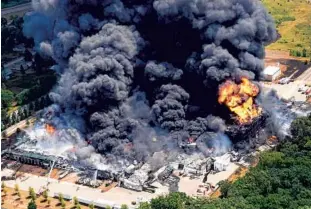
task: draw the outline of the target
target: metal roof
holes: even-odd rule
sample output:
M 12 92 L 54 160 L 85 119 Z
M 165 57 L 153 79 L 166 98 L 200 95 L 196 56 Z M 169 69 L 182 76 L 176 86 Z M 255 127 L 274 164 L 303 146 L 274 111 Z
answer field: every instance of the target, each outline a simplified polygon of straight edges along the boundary
M 273 75 L 280 71 L 280 68 L 276 66 L 269 66 L 265 68 L 263 72 L 264 75 Z

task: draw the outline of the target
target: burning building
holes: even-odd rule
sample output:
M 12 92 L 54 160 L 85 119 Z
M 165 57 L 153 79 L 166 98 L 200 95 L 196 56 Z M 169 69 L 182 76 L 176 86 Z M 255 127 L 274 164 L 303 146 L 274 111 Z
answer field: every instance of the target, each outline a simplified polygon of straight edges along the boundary
M 244 124 L 248 124 L 252 123 L 254 119 L 260 116 L 263 110 L 254 103 L 254 99 L 259 93 L 259 87 L 252 83 L 248 78 L 242 77 L 241 79 L 241 83 L 237 84 L 232 81 L 227 81 L 219 87 L 219 94 L 218 101 L 220 104 L 224 104 L 235 114 L 237 122 L 242 125 Z
M 80 169 L 87 168 L 98 169 L 98 178 L 121 179 L 124 186 L 142 190 L 145 183 L 152 179 L 149 174 L 177 160 L 174 154 L 191 156 L 199 151 L 204 157 L 218 155 L 229 151 L 232 145 L 230 141 L 243 140 L 257 133 L 264 123 L 266 116 L 265 108 L 256 103 L 260 90 L 255 82 L 263 71 L 264 45 L 277 37 L 273 20 L 259 1 L 247 0 L 233 0 L 215 1 L 209 0 L 169 1 L 165 0 L 99 1 L 55 1 L 49 2 L 33 0 L 34 11 L 25 16 L 23 31 L 26 37 L 33 38 L 38 52 L 48 59 L 53 59 L 60 75 L 58 84 L 49 95 L 54 104 L 43 111 L 42 120 L 32 129 L 27 131 L 31 141 L 19 147 L 24 150 L 33 151 L 61 157 Z M 185 166 L 185 168 L 203 171 L 205 166 Z M 157 156 L 153 154 L 161 151 L 169 154 Z

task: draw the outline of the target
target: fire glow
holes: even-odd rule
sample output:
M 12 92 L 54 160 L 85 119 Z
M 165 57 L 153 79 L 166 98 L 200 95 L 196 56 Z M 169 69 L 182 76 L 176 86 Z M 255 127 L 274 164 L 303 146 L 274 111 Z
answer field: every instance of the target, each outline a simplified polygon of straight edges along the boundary
M 53 133 L 54 135 L 55 129 L 52 125 L 47 124 L 45 125 L 46 131 L 46 132 L 52 135 Z
M 237 121 L 241 124 L 251 123 L 253 119 L 257 117 L 261 114 L 262 110 L 261 108 L 254 104 L 254 99 L 259 93 L 259 88 L 249 80 L 247 78 L 243 77 L 240 84 L 237 84 L 230 80 L 227 81 L 220 86 L 219 90 L 219 94 L 218 101 L 221 104 L 225 104 L 237 117 Z

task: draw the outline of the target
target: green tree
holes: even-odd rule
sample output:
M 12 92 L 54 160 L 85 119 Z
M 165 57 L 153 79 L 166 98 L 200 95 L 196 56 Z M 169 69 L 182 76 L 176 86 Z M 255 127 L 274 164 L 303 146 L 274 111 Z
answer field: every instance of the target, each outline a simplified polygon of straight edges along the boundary
M 21 197 L 21 194 L 19 190 L 17 193 L 18 199 L 22 198 Z
M 187 194 L 174 192 L 175 193 L 170 193 L 169 195 L 165 196 L 160 196 L 157 198 L 151 200 L 151 208 L 154 209 L 184 209 L 185 205 L 186 200 L 187 202 L 187 196 L 185 195 Z
M 140 204 L 138 208 L 139 209 L 152 209 L 150 204 L 147 202 L 144 202 L 140 203 Z
M 48 197 L 48 191 L 46 190 L 44 190 L 42 196 L 43 194 L 44 201 L 47 201 Z
M 26 104 L 32 99 L 30 98 L 34 95 L 31 95 L 31 93 L 29 89 L 24 89 L 24 90 L 17 94 L 16 96 L 16 100 L 19 106 L 20 105 Z
M 33 188 L 31 187 L 29 187 L 29 196 L 34 202 L 36 199 L 36 194 Z
M 307 57 L 307 50 L 304 48 L 302 51 L 302 57 Z
M 29 203 L 27 208 L 30 209 L 37 209 L 37 207 L 34 201 L 32 199 Z
M 73 201 L 75 206 L 79 204 L 79 202 L 77 198 L 78 197 L 73 197 Z
M 60 203 L 64 200 L 63 195 L 60 193 L 58 197 Z
M 88 207 L 90 208 L 88 209 L 94 209 L 95 208 L 94 204 L 90 204 Z
M 6 186 L 4 182 L 2 181 L 1 185 L 1 189 L 4 189 Z
M 0 108 L 5 108 L 10 107 L 12 103 L 14 100 L 14 93 L 9 90 L 1 90 L 1 99 L 2 107 Z
M 297 118 L 295 121 L 294 120 L 291 126 L 291 131 L 294 140 L 298 146 L 302 147 L 306 144 L 308 140 L 311 140 L 311 114 L 310 114 L 306 117 Z
M 65 209 L 66 205 L 66 203 L 64 199 L 63 198 L 60 202 L 61 206 L 61 208 Z
M 128 209 L 128 206 L 126 204 L 122 204 L 121 207 L 121 209 Z
M 18 118 L 16 112 L 14 112 L 11 114 L 11 118 L 12 124 L 16 124 L 18 122 Z
M 221 181 L 218 183 L 220 187 L 221 196 L 223 197 L 227 197 L 228 196 L 228 192 L 230 187 L 230 183 L 226 180 L 222 181 Z
M 9 118 L 7 113 L 7 109 L 2 108 L 1 111 L 1 117 L 2 123 L 6 126 L 10 125 L 9 124 Z

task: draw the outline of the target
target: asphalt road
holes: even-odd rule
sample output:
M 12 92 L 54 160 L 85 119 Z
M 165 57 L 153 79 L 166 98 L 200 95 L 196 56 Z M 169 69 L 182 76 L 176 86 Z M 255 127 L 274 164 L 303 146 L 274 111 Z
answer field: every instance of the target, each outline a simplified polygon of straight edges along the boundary
M 12 7 L 7 8 L 3 9 L 1 9 L 1 16 L 9 15 L 9 14 L 21 12 L 25 12 L 30 11 L 32 10 L 32 6 L 31 2 L 29 3 L 23 4 Z
M 299 81 L 295 81 L 287 84 L 281 84 L 271 83 L 269 84 L 263 83 L 264 89 L 273 89 L 277 92 L 278 96 L 284 99 L 288 100 L 292 98 L 294 98 L 295 101 L 306 101 L 306 95 L 298 91 L 299 87 L 304 84 L 303 83 Z
M 311 83 L 311 67 L 309 68 L 299 76 L 296 80 L 301 81 L 307 83 Z

